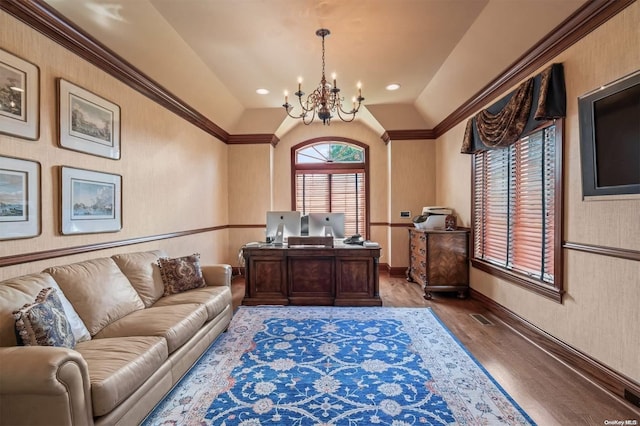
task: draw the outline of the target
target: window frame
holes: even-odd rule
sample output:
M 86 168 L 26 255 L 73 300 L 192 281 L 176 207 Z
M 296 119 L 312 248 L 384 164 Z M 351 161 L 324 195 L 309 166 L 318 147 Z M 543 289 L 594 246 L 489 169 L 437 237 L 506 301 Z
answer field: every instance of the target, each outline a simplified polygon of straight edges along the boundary
M 564 291 L 563 284 L 563 257 L 562 253 L 563 215 L 563 169 L 564 119 L 557 119 L 552 121 L 545 121 L 530 132 L 522 136 L 521 139 L 555 124 L 555 150 L 554 173 L 555 177 L 554 190 L 554 239 L 553 243 L 554 251 L 554 279 L 553 284 L 536 279 L 524 274 L 489 262 L 475 257 L 476 229 L 476 218 L 475 207 L 476 193 L 475 184 L 476 178 L 475 153 L 471 158 L 471 187 L 472 191 L 471 198 L 471 237 L 470 258 L 472 266 L 491 275 L 520 286 L 562 304 Z
M 335 171 L 339 173 L 352 173 L 363 172 L 365 185 L 365 218 L 364 228 L 362 234 L 365 239 L 369 238 L 370 232 L 370 186 L 369 163 L 369 146 L 356 140 L 344 137 L 334 136 L 326 136 L 309 139 L 292 146 L 290 151 L 291 161 L 291 209 L 296 210 L 296 178 L 299 171 L 311 173 L 315 172 L 324 173 L 331 171 Z M 310 145 L 321 143 L 329 143 L 332 142 L 337 142 L 349 144 L 356 146 L 364 150 L 364 161 L 360 163 L 296 163 L 296 152 L 300 149 Z

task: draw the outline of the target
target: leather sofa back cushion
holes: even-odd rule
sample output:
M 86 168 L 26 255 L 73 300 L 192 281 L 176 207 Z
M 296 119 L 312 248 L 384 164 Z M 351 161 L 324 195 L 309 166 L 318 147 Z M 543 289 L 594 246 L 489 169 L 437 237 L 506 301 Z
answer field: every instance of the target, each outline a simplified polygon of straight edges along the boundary
M 44 272 L 51 274 L 71 303 L 85 324 L 92 337 L 109 324 L 136 310 L 144 309 L 144 304 L 131 284 L 126 277 L 111 258 L 100 258 L 78 263 L 48 268 Z
M 144 303 L 145 307 L 150 307 L 163 295 L 164 287 L 157 261 L 159 258 L 168 256 L 161 250 L 132 253 L 120 254 L 112 256 L 112 258 L 133 286 Z
M 41 290 L 47 287 L 52 287 L 53 280 L 51 276 L 47 274 L 42 273 L 38 274 L 25 275 L 7 280 L 0 283 L 0 347 L 17 346 L 15 323 L 13 312 L 28 303 L 32 303 Z

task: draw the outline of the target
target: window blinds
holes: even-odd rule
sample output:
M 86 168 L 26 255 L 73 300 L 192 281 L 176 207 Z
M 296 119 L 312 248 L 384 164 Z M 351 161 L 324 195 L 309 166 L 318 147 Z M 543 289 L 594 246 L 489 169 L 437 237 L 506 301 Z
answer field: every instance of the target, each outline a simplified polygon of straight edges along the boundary
M 542 281 L 553 283 L 554 236 L 555 166 L 555 128 L 550 126 L 527 137 L 506 148 L 480 152 L 474 155 L 474 257 L 521 273 Z
M 356 233 L 365 234 L 365 212 L 366 204 L 365 177 L 363 172 L 345 173 L 319 172 L 299 172 L 296 176 L 296 209 L 304 214 L 319 212 L 340 212 L 345 213 L 345 235 L 351 235 Z

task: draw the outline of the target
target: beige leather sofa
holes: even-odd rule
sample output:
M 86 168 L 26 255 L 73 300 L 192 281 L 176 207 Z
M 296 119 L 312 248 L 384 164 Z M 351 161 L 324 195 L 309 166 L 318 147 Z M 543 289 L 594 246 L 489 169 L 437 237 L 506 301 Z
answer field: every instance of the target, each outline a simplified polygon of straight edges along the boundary
M 156 259 L 166 256 L 160 250 L 125 254 L 67 265 L 48 268 L 41 273 L 23 276 L 0 282 L 0 425 L 136 425 L 143 419 L 194 363 L 213 341 L 227 328 L 232 316 L 231 269 L 229 265 L 201 266 L 206 286 L 163 297 L 164 287 Z M 49 346 L 18 346 L 12 312 L 33 300 L 43 288 L 58 286 L 81 320 L 72 326 L 74 336 L 79 335 L 74 349 Z

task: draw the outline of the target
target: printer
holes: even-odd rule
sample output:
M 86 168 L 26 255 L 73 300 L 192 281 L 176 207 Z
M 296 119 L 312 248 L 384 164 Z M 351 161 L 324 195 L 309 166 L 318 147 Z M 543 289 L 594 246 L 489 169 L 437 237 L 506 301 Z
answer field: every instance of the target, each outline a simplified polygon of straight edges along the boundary
M 427 206 L 422 208 L 422 214 L 413 218 L 412 220 L 416 228 L 421 229 L 445 229 L 445 220 L 448 215 L 452 215 L 453 213 L 452 209 L 440 206 Z

